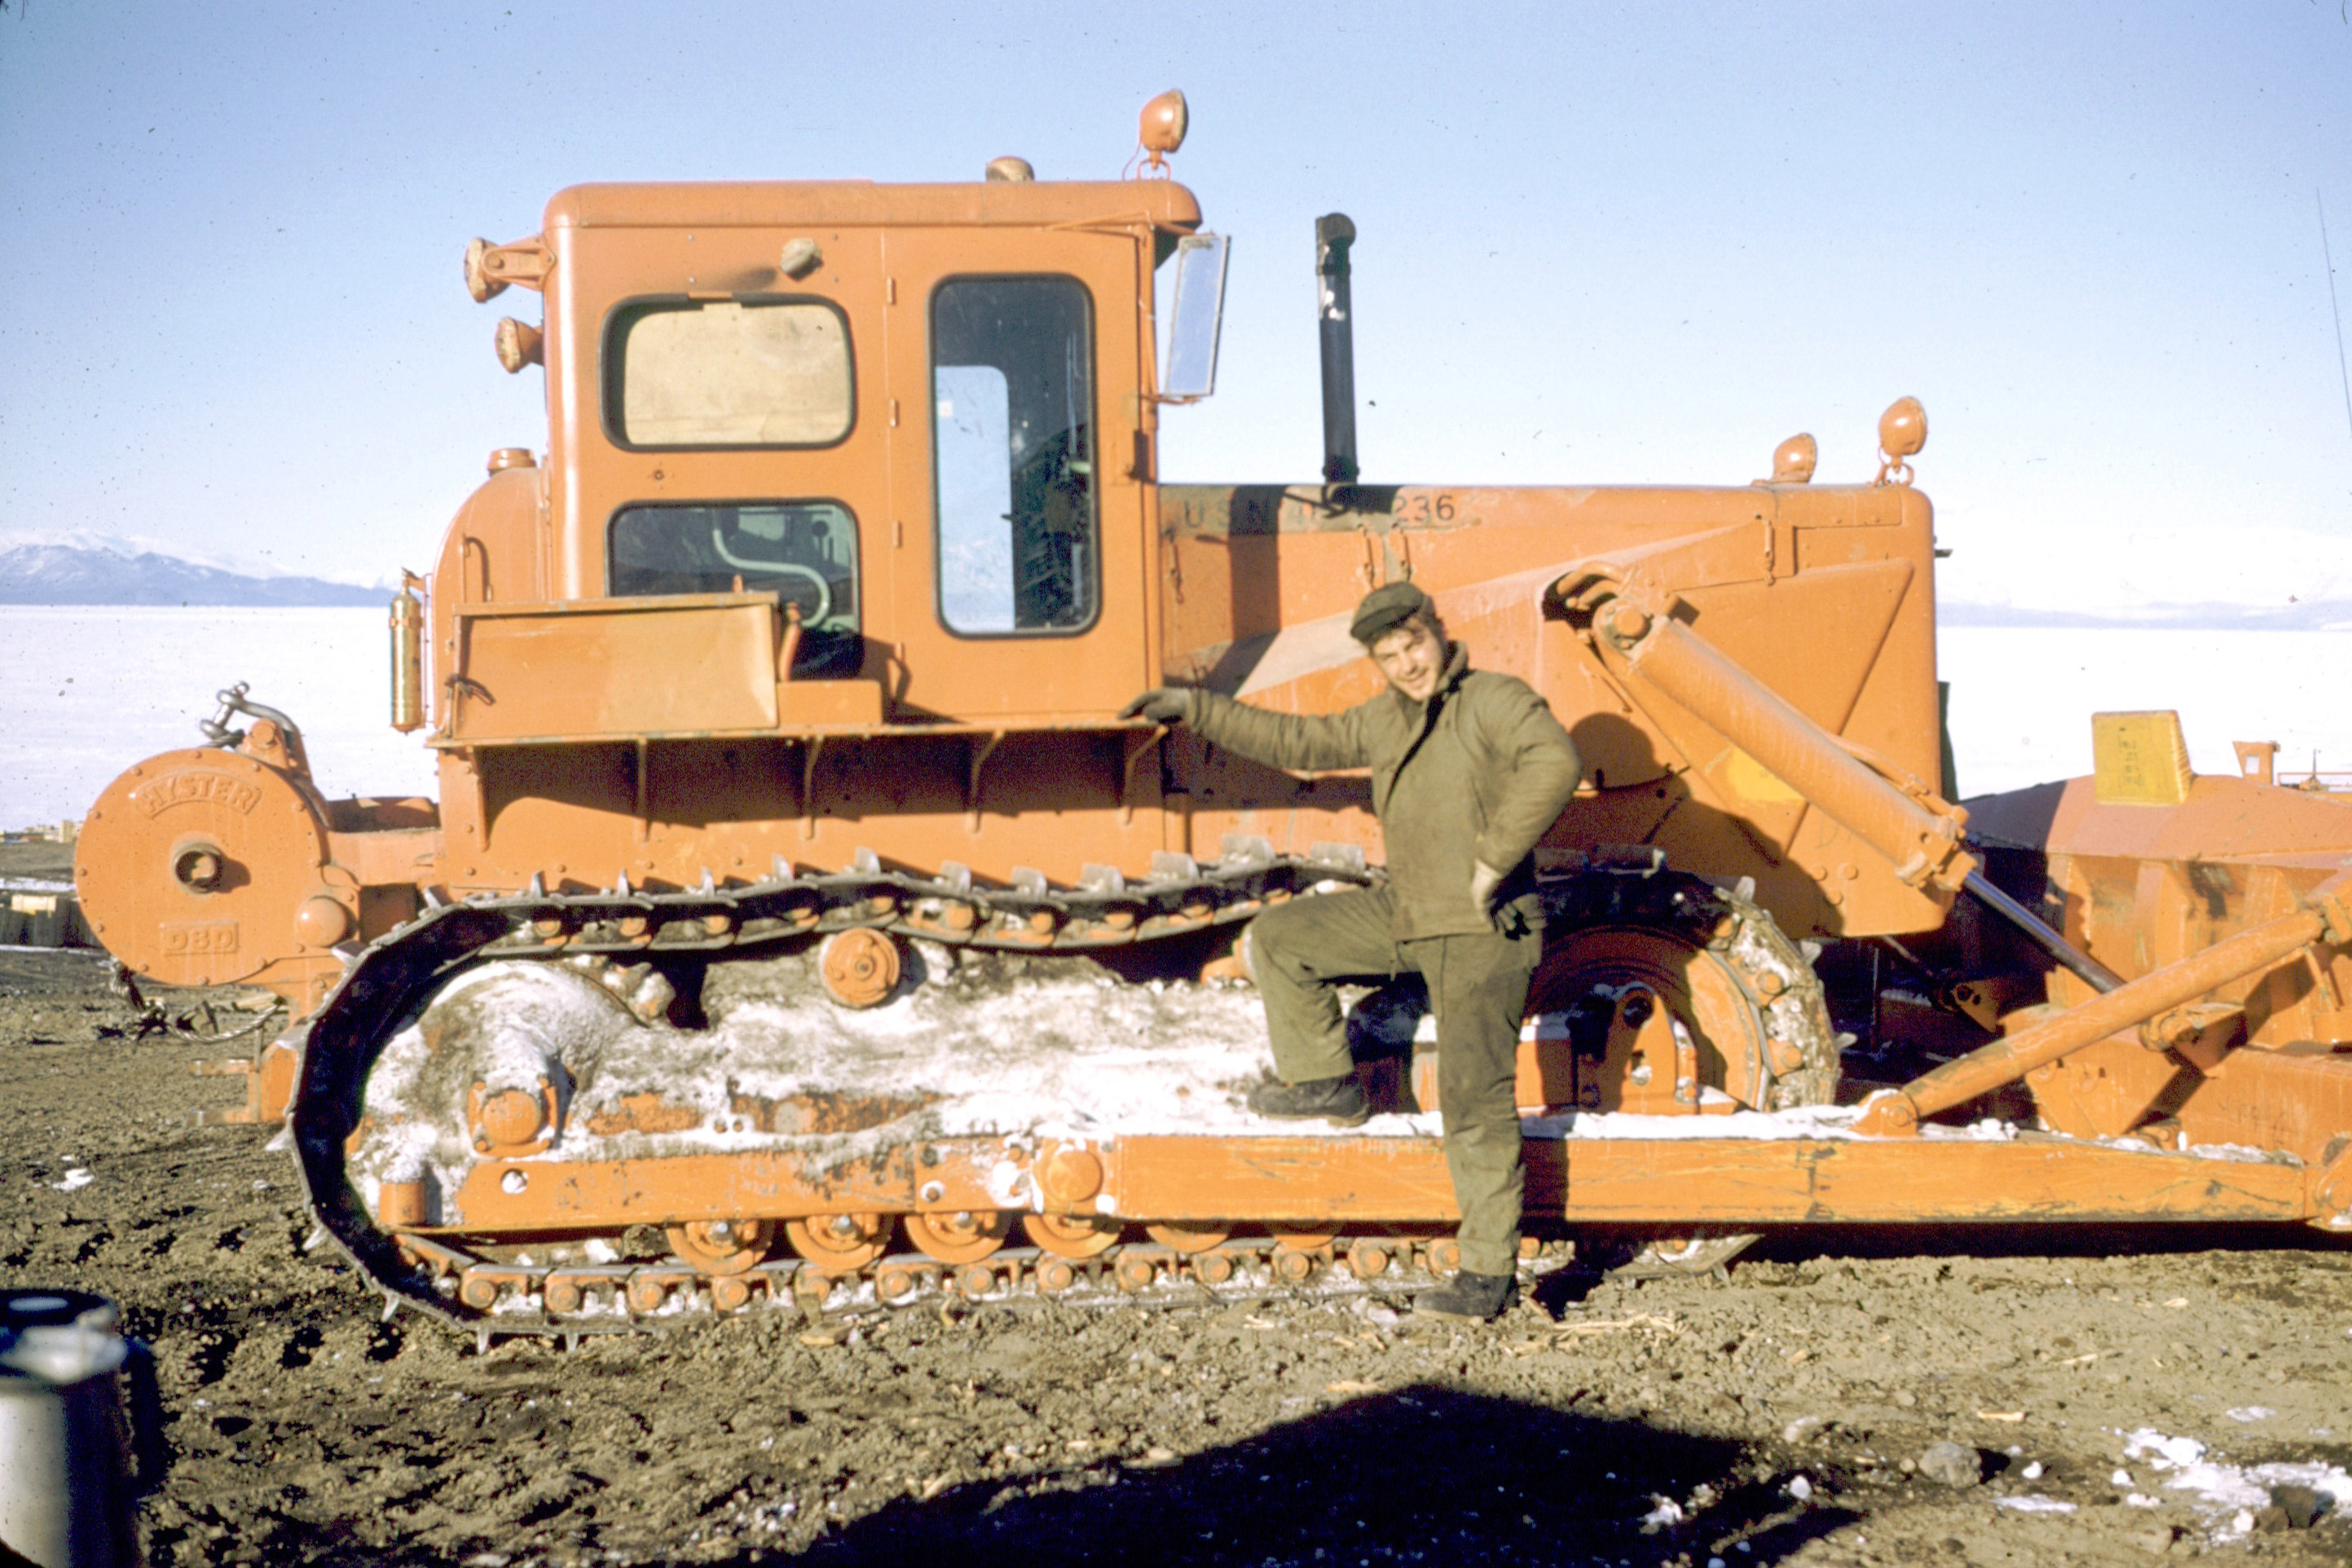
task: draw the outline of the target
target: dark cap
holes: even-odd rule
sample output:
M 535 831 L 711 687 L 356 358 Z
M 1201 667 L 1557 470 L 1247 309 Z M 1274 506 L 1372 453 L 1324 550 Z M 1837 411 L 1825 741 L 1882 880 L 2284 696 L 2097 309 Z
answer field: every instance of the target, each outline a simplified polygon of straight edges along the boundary
M 1410 582 L 1389 583 L 1372 591 L 1360 603 L 1349 628 L 1353 638 L 1369 647 L 1378 638 L 1418 616 L 1434 616 L 1434 605 L 1428 595 Z

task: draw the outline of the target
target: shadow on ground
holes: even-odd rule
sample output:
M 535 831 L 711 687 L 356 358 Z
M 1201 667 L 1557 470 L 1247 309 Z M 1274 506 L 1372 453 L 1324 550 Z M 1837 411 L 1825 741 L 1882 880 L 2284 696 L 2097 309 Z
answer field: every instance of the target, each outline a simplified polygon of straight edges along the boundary
M 1793 1226 L 1769 1232 L 1730 1266 L 1734 1276 L 1753 1275 L 1759 1263 L 1801 1263 L 1837 1258 L 1948 1258 L 1978 1259 L 2063 1258 L 2108 1258 L 2137 1256 L 2175 1256 L 2211 1251 L 2235 1254 L 2352 1252 L 2352 1236 L 2326 1233 L 2303 1224 L 2193 1223 L 2169 1220 L 2159 1223 L 2096 1224 L 2016 1223 Z
M 1160 1468 L 1076 1468 L 1024 1479 L 957 1486 L 928 1500 L 903 1500 L 843 1526 L 806 1552 L 815 1562 L 1043 1565 L 1116 1560 L 1124 1563 L 1656 1563 L 1738 1552 L 1740 1563 L 1767 1564 L 1859 1516 L 1841 1507 L 1792 1503 L 1778 1477 L 1757 1468 L 1744 1444 L 1428 1385 L 1371 1395 Z M 1697 1489 L 1700 1505 L 1687 1521 L 1643 1526 L 1663 1497 L 1688 1510 Z

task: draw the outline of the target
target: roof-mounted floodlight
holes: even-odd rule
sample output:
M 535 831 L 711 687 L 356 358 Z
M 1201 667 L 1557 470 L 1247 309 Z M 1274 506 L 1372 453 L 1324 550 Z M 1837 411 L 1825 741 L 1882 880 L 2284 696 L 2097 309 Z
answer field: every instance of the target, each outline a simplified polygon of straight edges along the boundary
M 1913 477 L 1908 458 L 1922 450 L 1927 437 L 1927 422 L 1923 405 L 1916 397 L 1906 396 L 1898 399 L 1883 414 L 1878 429 L 1883 460 L 1875 483 L 1909 485 Z
M 1164 159 L 1180 149 L 1187 132 L 1189 111 L 1182 91 L 1172 89 L 1153 98 L 1144 107 L 1139 117 L 1139 152 L 1148 155 L 1147 171 L 1163 175 L 1170 174 Z

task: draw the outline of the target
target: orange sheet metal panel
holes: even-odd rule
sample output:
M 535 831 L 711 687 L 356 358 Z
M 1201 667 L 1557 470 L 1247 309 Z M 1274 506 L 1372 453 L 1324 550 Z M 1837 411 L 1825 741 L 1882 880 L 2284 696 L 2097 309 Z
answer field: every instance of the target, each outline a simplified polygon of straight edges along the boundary
M 915 1205 L 917 1150 L 904 1147 L 830 1168 L 809 1155 L 755 1151 L 594 1162 L 539 1161 L 486 1162 L 474 1167 L 448 1209 L 457 1226 L 468 1229 L 601 1228 L 620 1225 L 703 1219 L 786 1218 L 827 1212 L 905 1211 Z M 957 1194 L 966 1205 L 987 1206 L 985 1188 L 972 1184 Z M 510 1176 L 520 1173 L 519 1191 L 507 1191 Z
M 1582 1221 L 1762 1224 L 1997 1220 L 2297 1219 L 2305 1214 L 2305 1173 L 2294 1166 L 2220 1161 L 2023 1137 L 2001 1142 L 1707 1139 L 1528 1141 L 1527 1214 Z M 1433 1140 L 1292 1138 L 1133 1138 L 1118 1141 L 1118 1212 L 1135 1216 L 1445 1221 L 1456 1217 L 1440 1145 Z
M 1223 1138 L 1148 1136 L 1120 1139 L 1116 1145 L 1116 1199 L 1119 1214 L 1140 1218 L 1450 1221 L 1458 1217 L 1441 1144 L 1433 1138 L 1278 1136 Z M 1531 1175 L 1528 1211 L 1538 1212 Z
M 731 595 L 551 604 L 468 605 L 458 612 L 461 664 L 451 737 L 460 743 L 548 737 L 680 735 L 773 729 L 777 726 L 775 604 L 769 595 Z
M 2306 1215 L 2306 1173 L 2300 1167 L 2126 1150 L 2023 1135 L 2009 1141 L 1851 1141 L 1579 1140 L 1568 1145 L 1568 1217 L 1575 1220 L 1675 1221 L 1747 1224 L 1967 1222 L 1970 1221 L 2296 1220 Z
M 2192 1142 L 2233 1143 L 2290 1152 L 2316 1166 L 2339 1156 L 2352 1139 L 2352 1051 L 2318 1043 L 2304 1042 L 2282 1048 L 2243 1048 L 2231 1052 L 2183 1101 L 2176 1116 Z
M 1932 599 L 1933 522 L 1927 499 L 1907 487 L 1585 488 L 1357 487 L 1328 496 L 1314 487 L 1185 485 L 1162 489 L 1167 670 L 1278 711 L 1326 712 L 1374 694 L 1380 679 L 1345 631 L 1352 604 L 1373 583 L 1404 574 L 1429 592 L 1477 667 L 1517 674 L 1537 687 L 1574 737 L 1587 766 L 1586 786 L 1550 840 L 1562 848 L 1603 842 L 1657 844 L 1684 869 L 1756 879 L 1761 900 L 1793 935 L 1929 931 L 1942 923 L 1941 905 L 1896 881 L 1887 860 L 1718 733 L 1661 697 L 1637 710 L 1546 596 L 1554 581 L 1579 564 L 1638 576 L 1734 664 L 1813 723 L 1932 783 L 1939 772 Z M 1284 845 L 1360 841 L 1378 858 L 1378 837 L 1329 779 L 1305 794 L 1282 776 L 1179 741 L 1170 747 L 1170 778 L 1188 804 L 1185 847 L 1211 853 L 1225 833 L 1263 834 Z

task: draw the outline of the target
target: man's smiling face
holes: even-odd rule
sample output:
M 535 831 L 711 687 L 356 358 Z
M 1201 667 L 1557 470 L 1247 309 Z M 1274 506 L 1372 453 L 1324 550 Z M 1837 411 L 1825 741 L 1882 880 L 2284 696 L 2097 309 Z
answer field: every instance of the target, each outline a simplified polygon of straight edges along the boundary
M 1415 702 L 1426 702 L 1435 690 L 1445 666 L 1446 645 L 1442 627 L 1427 617 L 1418 616 L 1381 635 L 1371 643 L 1369 653 L 1394 689 Z

